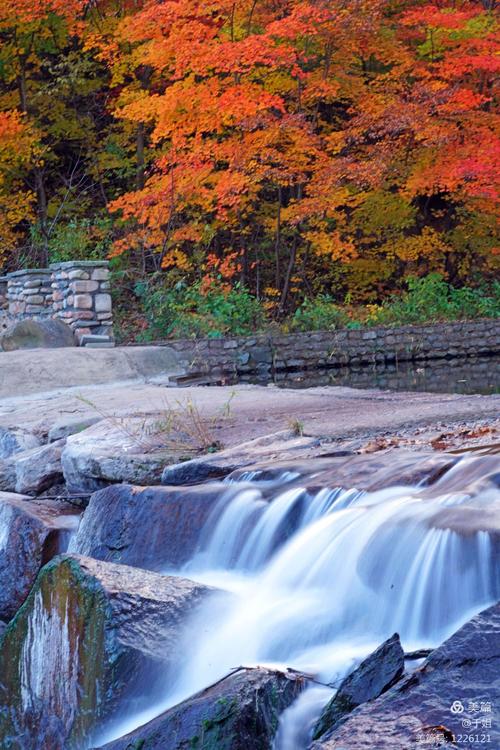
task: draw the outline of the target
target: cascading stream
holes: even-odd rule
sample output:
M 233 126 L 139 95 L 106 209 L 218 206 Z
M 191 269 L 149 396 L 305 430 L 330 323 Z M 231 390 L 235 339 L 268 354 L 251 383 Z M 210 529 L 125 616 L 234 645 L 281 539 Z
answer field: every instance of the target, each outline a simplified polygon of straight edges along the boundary
M 276 481 L 274 493 L 257 475 L 241 477 L 241 492 L 223 495 L 202 533 L 202 550 L 178 573 L 232 591 L 232 597 L 208 602 L 186 634 L 186 658 L 179 673 L 168 676 L 168 692 L 154 709 L 120 726 L 114 737 L 122 735 L 241 665 L 270 664 L 288 666 L 315 676 L 322 683 L 337 684 L 361 659 L 397 631 L 406 651 L 438 645 L 473 615 L 500 597 L 498 557 L 500 490 L 481 470 L 480 459 L 466 458 L 431 486 L 393 487 L 372 492 L 326 487 L 308 490 L 308 478 Z M 276 740 L 276 750 L 306 750 L 311 724 L 333 691 L 317 686 L 306 691 L 284 715 Z M 488 521 L 496 514 L 496 526 Z

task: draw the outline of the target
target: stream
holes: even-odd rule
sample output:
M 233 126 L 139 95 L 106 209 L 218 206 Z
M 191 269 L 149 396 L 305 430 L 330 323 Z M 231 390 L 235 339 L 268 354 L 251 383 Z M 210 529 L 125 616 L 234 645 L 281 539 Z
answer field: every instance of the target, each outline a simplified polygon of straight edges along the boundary
M 393 633 L 399 633 L 405 652 L 438 646 L 472 616 L 500 597 L 498 544 L 500 499 L 498 460 L 495 456 L 463 457 L 437 481 L 424 474 L 410 486 L 404 484 L 367 492 L 332 485 L 327 459 L 296 470 L 241 472 L 225 481 L 226 486 L 202 530 L 196 554 L 180 569 L 164 571 L 222 588 L 228 594 L 208 600 L 186 630 L 183 668 L 165 676 L 164 686 L 149 710 L 125 717 L 99 740 L 103 743 L 127 733 L 241 665 L 271 665 L 291 668 L 313 675 L 318 684 L 307 689 L 282 715 L 273 750 L 305 750 L 310 742 L 312 728 L 341 678 Z M 398 474 L 393 465 L 387 472 Z

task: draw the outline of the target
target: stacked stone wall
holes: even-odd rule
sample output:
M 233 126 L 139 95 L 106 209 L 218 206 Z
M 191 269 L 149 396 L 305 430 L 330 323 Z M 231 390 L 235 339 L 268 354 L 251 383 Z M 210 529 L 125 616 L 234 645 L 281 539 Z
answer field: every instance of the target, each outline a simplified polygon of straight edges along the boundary
M 52 311 L 51 269 L 25 269 L 11 273 L 7 277 L 7 298 L 9 315 L 16 320 L 20 320 L 28 318 L 44 318 L 51 317 Z
M 72 328 L 80 345 L 104 346 L 113 344 L 112 301 L 110 291 L 109 269 L 107 261 L 73 261 L 53 264 L 48 269 L 25 269 L 14 272 L 0 278 L 0 323 L 3 328 L 9 323 L 25 319 L 59 318 Z

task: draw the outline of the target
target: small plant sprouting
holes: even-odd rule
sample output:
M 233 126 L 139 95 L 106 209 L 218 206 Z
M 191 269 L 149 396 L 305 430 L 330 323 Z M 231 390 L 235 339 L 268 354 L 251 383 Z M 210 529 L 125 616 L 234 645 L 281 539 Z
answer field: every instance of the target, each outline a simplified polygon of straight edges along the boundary
M 293 433 L 294 435 L 302 437 L 304 434 L 304 422 L 295 417 L 289 419 L 288 424 L 289 428 Z

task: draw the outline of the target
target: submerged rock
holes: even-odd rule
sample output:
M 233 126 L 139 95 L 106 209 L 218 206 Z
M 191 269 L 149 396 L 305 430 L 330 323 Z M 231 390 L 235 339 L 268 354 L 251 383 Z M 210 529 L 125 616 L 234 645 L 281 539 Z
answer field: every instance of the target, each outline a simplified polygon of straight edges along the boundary
M 103 746 L 100 750 L 196 750 L 212 748 L 218 750 L 271 750 L 280 715 L 298 696 L 305 686 L 306 680 L 299 676 L 261 668 L 249 669 L 242 668 L 220 681 L 165 712 L 149 723 L 121 738 Z
M 26 319 L 16 322 L 0 335 L 0 349 L 7 351 L 22 349 L 53 348 L 69 347 L 76 346 L 76 342 L 72 329 L 60 320 L 50 318 L 45 320 Z
M 7 629 L 0 644 L 0 737 L 5 746 L 23 750 L 83 750 L 90 745 L 96 726 L 113 720 L 126 698 L 128 711 L 144 707 L 143 701 L 150 700 L 155 683 L 177 661 L 182 627 L 195 606 L 213 590 L 185 579 L 167 577 L 121 565 L 113 565 L 77 556 L 57 557 L 43 568 L 27 600 Z
M 191 558 L 200 543 L 200 532 L 223 492 L 233 495 L 238 489 L 220 483 L 197 487 L 140 487 L 128 485 L 114 485 L 93 494 L 83 516 L 79 529 L 72 542 L 71 551 L 103 560 L 133 565 L 151 570 L 161 571 L 168 567 L 181 565 Z
M 391 638 L 386 641 L 363 661 L 357 668 L 342 681 L 335 695 L 326 706 L 314 731 L 313 735 L 315 739 L 336 727 L 346 715 L 359 705 L 376 698 L 391 687 L 402 675 L 404 671 L 404 654 L 398 634 L 394 634 Z
M 495 709 L 500 703 L 500 602 L 473 618 L 431 654 L 421 667 L 377 699 L 355 709 L 341 726 L 329 732 L 311 745 L 311 750 L 374 750 L 414 750 L 418 747 L 450 747 L 457 739 L 471 734 L 486 737 L 483 741 L 486 747 L 500 747 L 500 727 L 495 719 Z
M 41 567 L 55 555 L 65 551 L 72 530 L 76 527 L 78 520 L 73 507 L 64 503 L 57 503 L 46 500 L 34 502 L 28 497 L 0 491 L 0 619 L 9 620 L 25 600 Z

